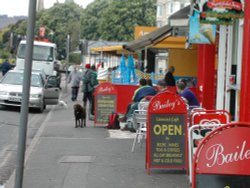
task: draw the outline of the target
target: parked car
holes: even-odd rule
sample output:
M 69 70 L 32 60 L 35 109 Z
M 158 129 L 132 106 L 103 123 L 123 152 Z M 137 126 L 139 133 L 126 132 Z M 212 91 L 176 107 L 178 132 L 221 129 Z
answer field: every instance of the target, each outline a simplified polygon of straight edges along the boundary
M 31 75 L 30 95 L 29 102 L 29 107 L 38 109 L 41 113 L 46 107 L 46 105 L 53 105 L 58 104 L 59 94 L 59 89 L 57 86 L 57 80 L 56 76 L 50 76 L 46 79 L 42 73 L 38 71 L 34 71 Z M 23 79 L 24 77 L 23 70 L 10 70 L 0 81 L 0 105 L 11 106 L 21 106 L 22 94 L 22 89 Z

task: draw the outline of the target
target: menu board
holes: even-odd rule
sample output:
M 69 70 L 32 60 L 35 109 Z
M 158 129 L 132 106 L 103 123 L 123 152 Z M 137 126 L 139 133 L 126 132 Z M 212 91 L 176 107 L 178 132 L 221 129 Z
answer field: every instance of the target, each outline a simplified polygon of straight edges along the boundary
M 158 167 L 168 166 L 171 167 L 185 166 L 186 162 L 185 135 L 185 114 L 151 114 L 150 119 L 150 162 L 151 166 Z
M 203 175 L 199 174 L 196 177 L 196 188 L 236 188 L 249 188 L 250 186 L 250 176 L 242 176 L 224 175 L 219 175 L 205 174 L 207 175 L 201 174 Z
M 112 112 L 116 112 L 116 95 L 106 95 L 98 94 L 95 99 L 96 101 L 95 106 L 96 104 L 96 109 L 95 107 L 96 113 L 95 112 L 96 117 L 96 123 L 105 124 L 109 123 L 108 122 L 108 117 Z

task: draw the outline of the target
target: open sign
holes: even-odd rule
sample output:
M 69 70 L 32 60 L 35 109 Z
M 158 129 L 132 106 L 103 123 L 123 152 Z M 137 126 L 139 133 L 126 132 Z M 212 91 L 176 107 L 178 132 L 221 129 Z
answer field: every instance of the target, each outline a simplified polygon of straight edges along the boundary
M 159 94 L 152 98 L 149 104 L 148 111 L 147 136 L 146 159 L 146 166 L 149 174 L 151 168 L 174 168 L 185 169 L 187 166 L 187 159 L 186 128 L 186 122 L 187 108 L 186 104 L 181 97 L 176 94 L 168 92 L 164 92 Z

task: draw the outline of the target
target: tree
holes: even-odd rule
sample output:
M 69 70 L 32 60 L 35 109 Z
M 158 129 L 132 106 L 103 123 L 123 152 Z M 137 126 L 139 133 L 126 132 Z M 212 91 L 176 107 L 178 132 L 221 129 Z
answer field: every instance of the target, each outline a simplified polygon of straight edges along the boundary
M 55 3 L 54 6 L 48 9 L 41 10 L 36 17 L 36 22 L 35 33 L 38 34 L 39 27 L 44 26 L 46 29 L 46 37 L 57 44 L 58 50 L 61 53 L 65 52 L 67 35 L 71 34 L 71 45 L 70 47 L 72 51 L 76 50 L 79 44 L 80 39 L 93 40 L 125 41 L 133 40 L 134 32 L 134 27 L 138 25 L 145 26 L 154 26 L 156 13 L 155 0 L 134 0 L 130 1 L 124 0 L 96 0 L 85 8 L 84 10 L 78 5 L 73 2 L 63 3 Z M 3 32 L 2 37 L 4 45 L 9 43 L 10 35 L 11 32 L 21 36 L 26 36 L 27 20 L 22 20 L 11 26 Z
M 65 0 L 65 3 L 74 3 L 74 0 Z
M 78 43 L 80 39 L 80 22 L 81 14 L 83 13 L 83 9 L 81 7 L 74 3 L 70 3 L 64 4 L 56 3 L 53 7 L 47 10 L 41 11 L 37 18 L 36 29 L 40 26 L 45 26 L 47 31 L 47 38 L 50 38 L 57 44 L 59 52 L 63 51 L 66 47 L 66 43 L 67 35 L 70 34 L 71 36 L 71 44 L 70 49 L 74 50 L 78 47 Z
M 104 10 L 108 7 L 109 3 L 112 0 L 96 0 L 92 3 L 84 10 L 83 15 L 81 21 L 81 38 L 89 40 L 99 40 L 101 35 L 98 29 L 99 24 L 100 26 L 101 19 L 103 15 Z
M 131 1 L 119 0 L 106 0 L 108 1 L 101 0 L 97 0 L 89 6 L 88 6 L 84 13 L 84 17 L 82 19 L 82 31 L 81 36 L 86 39 L 100 39 L 115 41 L 128 41 L 133 40 L 134 32 L 134 27 L 138 25 L 145 26 L 155 26 L 156 13 L 155 0 L 135 0 Z

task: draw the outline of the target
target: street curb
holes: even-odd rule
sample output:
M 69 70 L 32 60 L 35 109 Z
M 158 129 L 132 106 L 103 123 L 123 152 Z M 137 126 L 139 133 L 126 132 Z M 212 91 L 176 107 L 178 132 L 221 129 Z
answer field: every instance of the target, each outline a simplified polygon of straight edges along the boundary
M 45 120 L 30 143 L 29 147 L 27 148 L 26 149 L 25 156 L 24 169 L 26 165 L 29 158 L 30 157 L 33 150 L 37 144 L 39 140 L 39 139 L 43 132 L 47 124 L 47 123 L 52 115 L 56 107 L 56 105 L 54 105 L 48 114 Z M 14 170 L 4 186 L 4 188 L 14 188 L 15 184 L 15 174 L 16 170 Z M 58 98 L 60 99 L 64 99 L 69 95 L 68 93 L 64 93 L 64 91 L 62 91 L 62 95 Z

